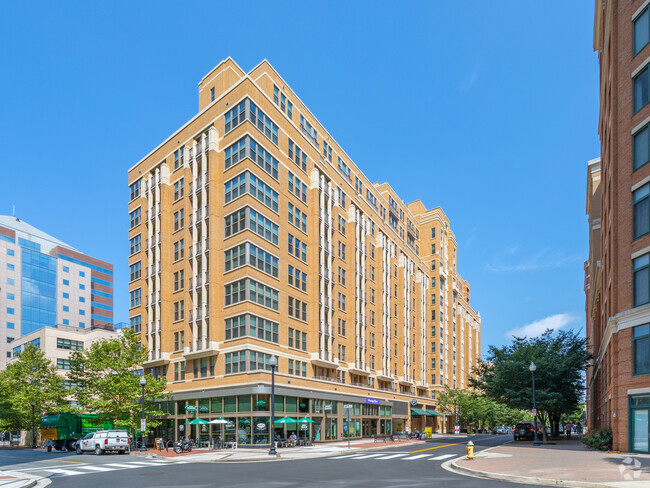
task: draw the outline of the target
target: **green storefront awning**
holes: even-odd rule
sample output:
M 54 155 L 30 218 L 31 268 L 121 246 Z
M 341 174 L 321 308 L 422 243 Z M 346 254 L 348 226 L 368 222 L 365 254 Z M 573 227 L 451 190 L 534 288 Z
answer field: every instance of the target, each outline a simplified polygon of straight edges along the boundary
M 420 416 L 427 416 L 427 412 L 424 410 L 416 408 L 411 408 L 411 415 Z
M 443 415 L 434 411 L 428 410 L 427 409 L 426 413 L 428 416 L 437 417 L 443 417 Z

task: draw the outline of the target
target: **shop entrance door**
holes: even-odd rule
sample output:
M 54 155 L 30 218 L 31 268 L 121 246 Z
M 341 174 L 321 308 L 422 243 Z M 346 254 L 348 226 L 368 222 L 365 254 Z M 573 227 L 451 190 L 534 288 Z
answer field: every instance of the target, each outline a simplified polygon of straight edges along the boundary
M 630 397 L 630 450 L 634 452 L 650 454 L 650 395 L 642 395 L 640 396 L 634 396 Z

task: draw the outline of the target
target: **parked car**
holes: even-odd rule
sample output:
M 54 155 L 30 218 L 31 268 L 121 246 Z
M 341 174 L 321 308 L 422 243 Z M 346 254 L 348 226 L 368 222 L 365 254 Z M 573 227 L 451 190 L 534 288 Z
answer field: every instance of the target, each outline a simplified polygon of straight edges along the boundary
M 504 426 L 500 426 L 496 428 L 496 433 L 497 435 L 508 434 L 512 433 L 512 430 L 508 427 Z
M 534 438 L 534 434 L 535 430 L 532 422 L 525 421 L 527 422 L 521 422 L 516 425 L 514 429 L 514 440 L 522 440 L 520 439 L 533 440 Z
M 76 442 L 75 449 L 77 454 L 80 455 L 87 451 L 94 451 L 96 455 L 101 455 L 108 451 L 118 452 L 120 455 L 130 451 L 129 438 L 127 431 L 113 430 L 102 430 L 96 432 L 87 434 L 86 436 Z

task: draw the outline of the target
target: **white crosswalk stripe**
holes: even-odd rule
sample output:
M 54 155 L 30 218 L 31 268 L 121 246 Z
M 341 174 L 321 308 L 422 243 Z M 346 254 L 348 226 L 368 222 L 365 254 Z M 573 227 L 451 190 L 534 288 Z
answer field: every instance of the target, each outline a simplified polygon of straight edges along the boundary
M 449 458 L 455 456 L 455 454 L 445 454 L 447 455 L 442 455 L 435 457 L 431 458 L 431 460 L 441 460 Z
M 41 471 L 45 473 L 54 473 L 52 477 L 81 475 L 89 474 L 127 469 L 154 467 L 158 467 L 163 465 L 185 464 L 189 461 L 171 461 L 158 459 L 156 460 L 153 459 L 145 461 L 138 461 L 119 463 L 111 463 L 92 465 L 80 465 L 63 468 L 53 467 L 33 468 L 29 471 L 36 472 Z
M 437 461 L 447 459 L 458 455 L 456 454 L 445 454 L 436 456 L 431 453 L 407 453 L 405 452 L 397 453 L 393 452 L 387 452 L 368 454 L 349 454 L 328 458 L 335 460 L 354 460 L 352 461 L 363 460 L 379 461 L 388 460 L 403 461 L 426 460 L 432 460 Z

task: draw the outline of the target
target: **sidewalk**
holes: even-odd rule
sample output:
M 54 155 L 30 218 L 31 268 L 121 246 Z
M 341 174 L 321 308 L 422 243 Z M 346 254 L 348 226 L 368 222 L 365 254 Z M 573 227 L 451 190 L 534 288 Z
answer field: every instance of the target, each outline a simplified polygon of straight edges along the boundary
M 446 469 L 468 475 L 526 484 L 567 486 L 596 488 L 601 487 L 633 488 L 650 486 L 650 455 L 609 453 L 589 450 L 577 439 L 561 439 L 550 444 L 534 447 L 532 441 L 519 441 L 480 451 L 472 462 L 464 457 L 443 464 Z
M 0 488 L 31 488 L 37 486 L 46 486 L 50 483 L 49 480 L 40 483 L 41 477 L 22 472 L 0 471 Z
M 409 448 L 422 444 L 423 441 L 404 440 L 392 442 L 375 442 L 371 439 L 351 440 L 349 451 L 347 441 L 318 444 L 306 447 L 278 448 L 276 456 L 270 456 L 268 448 L 244 448 L 221 450 L 195 449 L 190 453 L 177 454 L 170 450 L 157 451 L 151 450 L 142 453 L 134 451 L 131 455 L 150 457 L 179 458 L 186 462 L 251 462 L 306 459 L 329 456 L 349 452 L 355 452 L 363 450 L 383 449 L 397 447 Z

